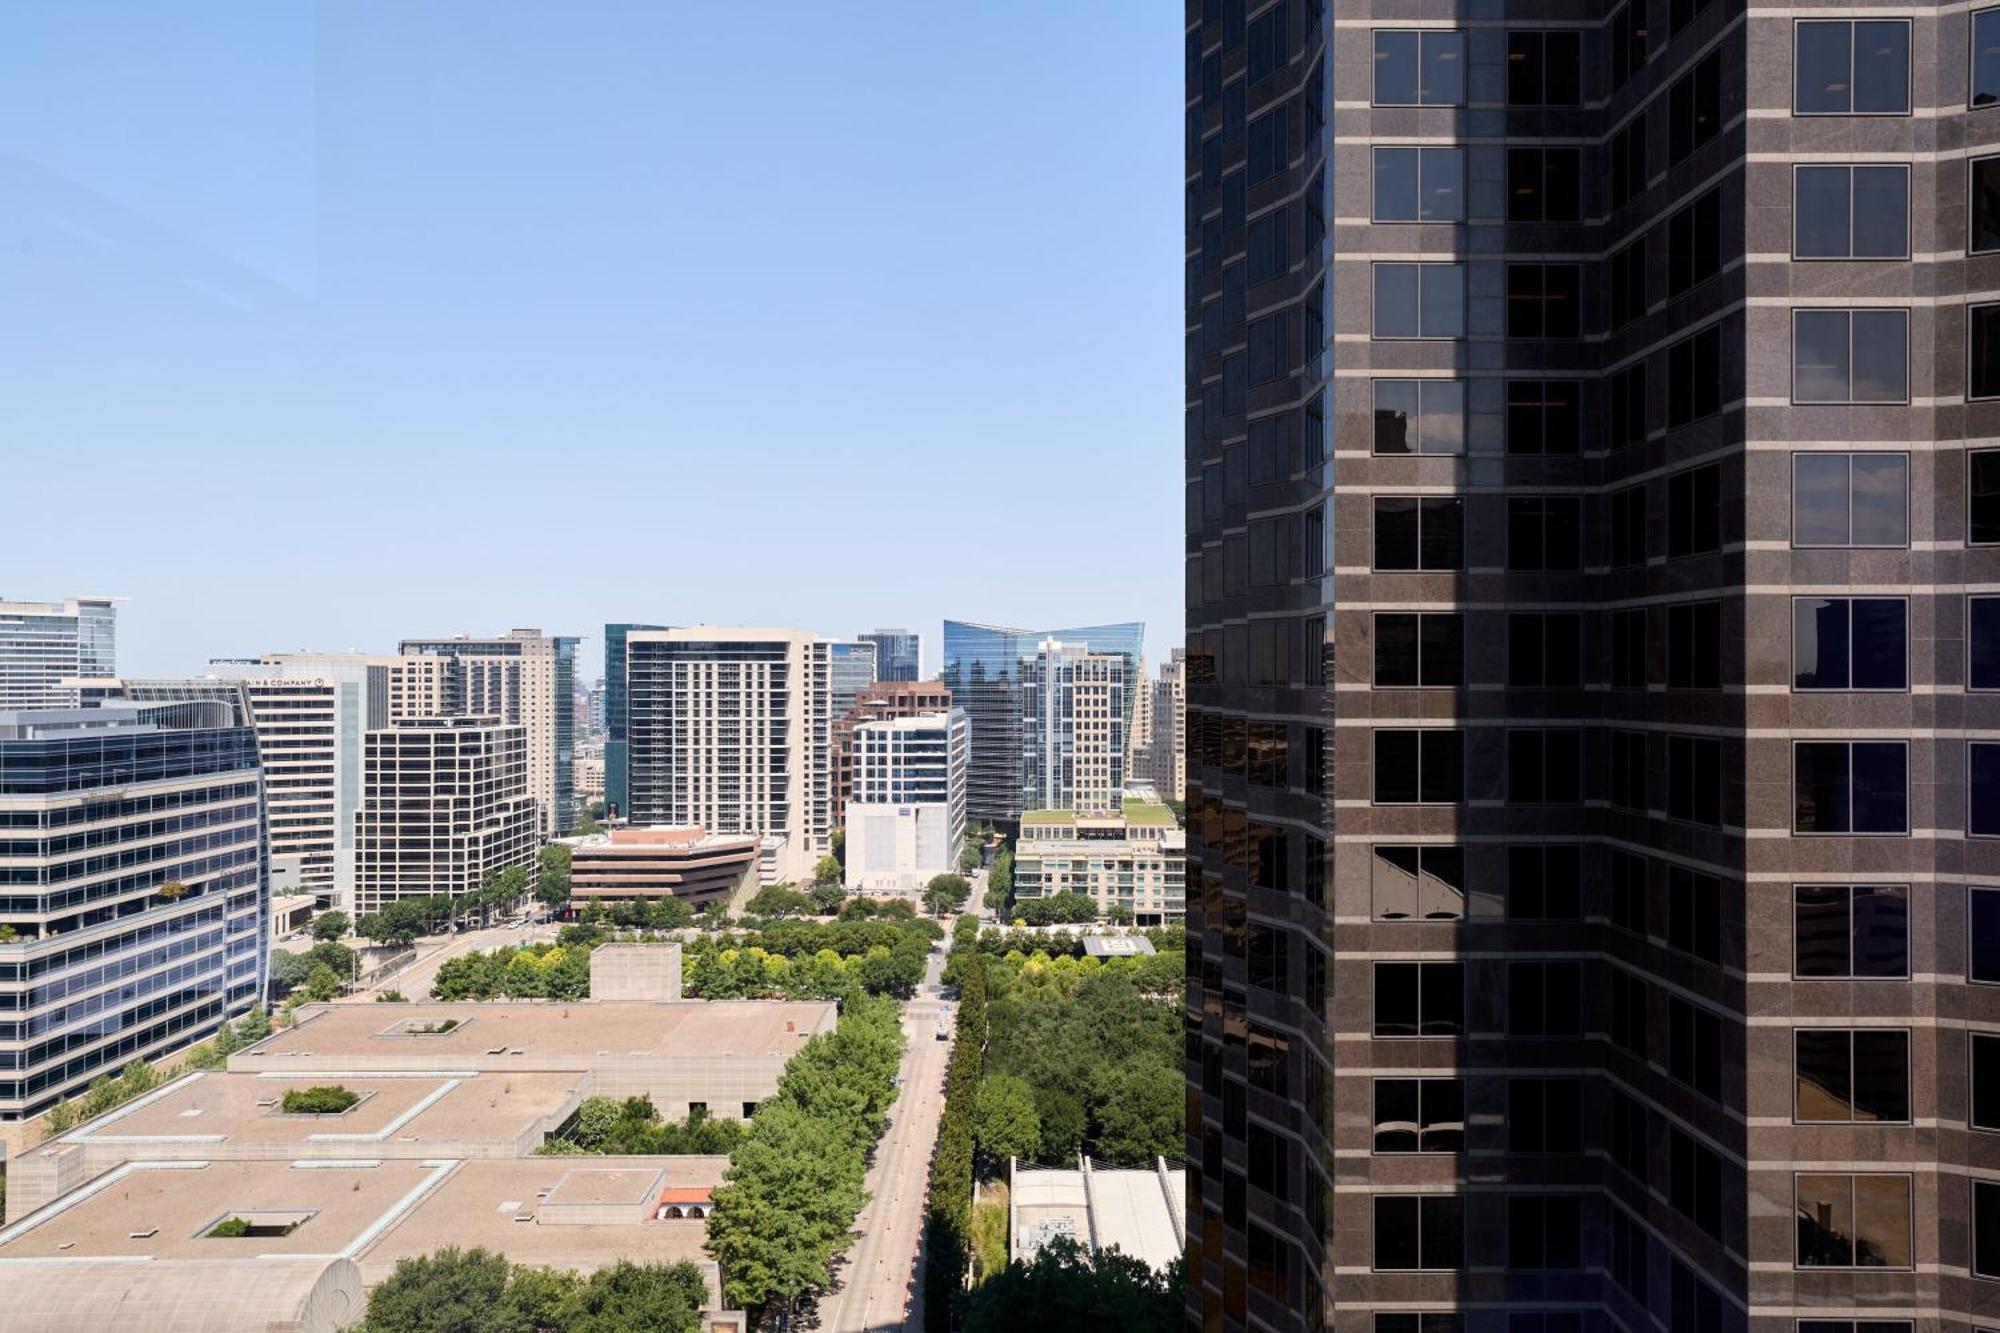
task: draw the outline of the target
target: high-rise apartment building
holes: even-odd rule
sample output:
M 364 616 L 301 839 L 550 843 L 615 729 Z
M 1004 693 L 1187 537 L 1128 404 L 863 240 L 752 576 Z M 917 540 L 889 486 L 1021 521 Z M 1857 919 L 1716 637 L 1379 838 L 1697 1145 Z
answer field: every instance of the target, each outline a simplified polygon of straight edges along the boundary
M 829 691 L 831 715 L 835 719 L 844 716 L 877 679 L 877 646 L 871 642 L 836 642 L 829 643 Z
M 972 728 L 967 797 L 970 819 L 1009 827 L 1017 824 L 1023 807 L 1023 717 L 1021 693 L 1024 666 L 1047 637 L 1078 646 L 1091 653 L 1122 655 L 1134 669 L 1143 649 L 1144 624 L 1136 622 L 1090 627 L 1036 631 L 959 621 L 943 622 L 943 665 L 939 680 L 951 690 L 954 702 L 965 709 Z
M 837 822 L 844 827 L 846 806 L 853 793 L 854 728 L 864 722 L 946 712 L 953 708 L 950 690 L 937 682 L 919 681 L 877 682 L 866 690 L 847 711 L 829 725 L 832 806 Z
M 666 626 L 629 623 L 608 623 L 605 627 L 604 670 L 605 798 L 608 815 L 623 818 L 629 813 L 629 760 L 626 675 L 627 663 L 626 637 L 631 631 L 662 629 Z
M 772 880 L 808 880 L 819 857 L 831 851 L 830 644 L 804 631 L 697 626 L 626 634 L 630 817 L 634 824 L 699 825 L 713 834 L 751 834 L 764 839 L 768 850 L 759 871 Z
M 1160 798 L 1178 801 L 1184 799 L 1186 767 L 1186 703 L 1183 650 L 1175 648 L 1169 661 L 1161 663 L 1158 676 L 1151 684 L 1152 706 L 1152 740 L 1148 752 L 1148 775 Z
M 919 895 L 933 876 L 955 872 L 966 832 L 966 775 L 969 729 L 962 709 L 859 723 L 853 729 L 853 792 L 845 810 L 846 845 L 845 886 L 858 892 Z
M 75 679 L 112 677 L 116 671 L 116 600 L 102 597 L 72 597 L 60 602 L 23 602 L 0 599 L 0 709 L 76 707 L 80 701 Z
M 529 788 L 538 808 L 538 827 L 545 836 L 568 832 L 574 825 L 577 812 L 573 767 L 577 729 L 574 703 L 576 638 L 544 635 L 539 629 L 526 628 L 489 638 L 404 639 L 399 649 L 400 654 L 452 658 L 461 672 L 462 701 L 456 711 L 473 716 L 491 716 L 526 728 L 528 740 Z
M 357 824 L 355 911 L 371 913 L 400 898 L 461 895 L 478 889 L 490 873 L 531 864 L 540 844 L 528 778 L 531 767 L 527 728 L 491 717 L 461 715 L 399 719 L 364 734 L 364 784 Z
M 1154 726 L 1154 691 L 1144 655 L 1135 664 L 1128 686 L 1132 696 L 1131 723 L 1127 733 L 1125 771 L 1129 781 L 1150 782 L 1152 773 L 1152 746 Z
M 874 630 L 857 636 L 861 642 L 874 644 L 877 648 L 876 679 L 883 682 L 905 682 L 921 680 L 921 637 L 916 632 L 895 628 Z
M 1202 2 L 1187 6 L 1187 314 L 1190 1320 L 1205 1328 L 1721 1330 L 1726 1333 L 1908 1333 L 2000 1327 L 2000 1062 L 2000 703 L 2000 582 L 2000 55 L 2000 8 L 1921 6 L 1878 10 L 1634 0 L 1575 8 L 1512 0 L 1492 6 Z
M 1021 810 L 1051 809 L 1103 813 L 1118 809 L 1123 799 L 1127 757 L 1128 700 L 1133 659 L 1118 653 L 1094 653 L 1081 646 L 1046 637 L 1022 663 L 1021 698 Z
M 269 891 L 265 875 L 262 791 L 256 739 L 225 700 L 0 712 L 0 876 L 8 885 L 0 903 L 0 1123 L 34 1115 L 134 1059 L 156 1057 L 213 1032 L 224 1018 L 247 1010 L 263 993 L 268 960 Z

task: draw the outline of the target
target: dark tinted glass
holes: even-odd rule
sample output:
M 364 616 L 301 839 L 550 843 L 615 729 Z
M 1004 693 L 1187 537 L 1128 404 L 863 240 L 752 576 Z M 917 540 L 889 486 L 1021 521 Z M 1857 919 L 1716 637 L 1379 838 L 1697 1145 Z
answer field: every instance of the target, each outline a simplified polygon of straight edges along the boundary
M 2000 544 L 2000 450 L 1973 451 L 1968 458 L 1968 541 L 1974 544 Z
M 1852 58 L 1853 26 L 1847 21 L 1805 21 L 1796 25 L 1794 110 L 1803 114 L 1846 114 L 1852 110 Z
M 1970 199 L 1971 203 L 1969 249 L 1975 253 L 2000 249 L 2000 156 L 1974 159 L 1970 165 Z
M 1967 974 L 1970 981 L 1985 983 L 2000 983 L 2000 889 L 1975 888 L 1968 889 L 1968 953 Z
M 1855 742 L 1853 746 L 1853 831 L 1857 833 L 1907 833 L 1907 749 L 1903 744 L 1890 742 Z
M 1974 835 L 1989 836 L 2000 835 L 2000 743 L 1972 743 L 1968 747 L 1969 812 L 1968 831 Z
M 1901 886 L 1854 886 L 1851 890 L 1853 976 L 1860 978 L 1900 978 L 1908 975 L 1908 940 L 1909 918 L 1908 890 Z
M 2000 103 L 2000 9 L 1984 9 L 1974 13 L 1972 20 L 1972 61 L 1970 103 L 1973 107 L 1985 107 Z
M 2000 1035 L 1972 1033 L 1970 1037 L 1971 1081 L 1971 1100 L 1970 1123 L 1977 1129 L 2000 1130 Z
M 1968 312 L 1970 349 L 1969 362 L 1968 395 L 1975 398 L 2000 397 L 2000 304 L 1971 305 Z

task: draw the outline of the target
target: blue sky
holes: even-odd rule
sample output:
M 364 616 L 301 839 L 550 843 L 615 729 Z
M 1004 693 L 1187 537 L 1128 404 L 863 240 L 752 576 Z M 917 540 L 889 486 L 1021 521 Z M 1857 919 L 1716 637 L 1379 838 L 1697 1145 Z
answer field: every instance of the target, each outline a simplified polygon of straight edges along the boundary
M 531 625 L 584 636 L 593 675 L 605 620 L 797 625 L 838 636 L 885 624 L 921 629 L 932 667 L 941 616 L 1040 626 L 1144 618 L 1152 655 L 1181 640 L 1179 14 L 1143 0 L 814 3 L 95 3 L 69 0 L 0 14 L 0 597 L 122 594 L 121 667 L 138 674 L 189 671 L 208 658 L 305 647 L 391 649 L 397 637 Z

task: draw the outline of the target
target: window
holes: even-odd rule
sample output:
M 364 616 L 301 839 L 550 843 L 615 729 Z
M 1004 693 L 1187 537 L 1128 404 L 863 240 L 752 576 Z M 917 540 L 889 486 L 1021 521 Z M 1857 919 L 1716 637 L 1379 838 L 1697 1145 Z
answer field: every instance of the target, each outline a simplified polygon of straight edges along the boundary
M 1668 295 L 1677 297 L 1720 272 L 1722 240 L 1721 190 L 1713 189 L 1671 215 L 1668 225 Z
M 1968 250 L 1973 253 L 1984 253 L 2000 250 L 2000 155 L 1971 159 L 1969 167 L 1970 222 L 1968 236 Z
M 1718 1015 L 1678 997 L 1668 997 L 1668 1071 L 1672 1077 L 1705 1096 L 1719 1101 L 1721 1096 L 1721 1021 Z
M 1907 801 L 1907 743 L 1902 741 L 1846 742 L 1795 742 L 1795 834 L 1906 834 L 1908 830 Z
M 1669 134 L 1669 165 L 1677 164 L 1718 134 L 1721 126 L 1721 54 L 1717 50 L 1701 60 L 1694 69 L 1673 84 L 1668 95 Z
M 1712 326 L 1671 346 L 1668 353 L 1668 426 L 1676 428 L 1719 412 L 1721 403 L 1720 327 Z
M 1670 1303 L 1671 1315 L 1668 1333 L 1711 1333 L 1724 1328 L 1722 1298 L 1717 1290 L 1702 1280 L 1677 1257 L 1669 1256 Z
M 1508 32 L 1507 99 L 1510 106 L 1576 106 L 1580 104 L 1581 39 L 1578 32 L 1572 31 L 1512 31 Z
M 1508 569 L 1523 572 L 1580 570 L 1580 498 L 1573 496 L 1548 497 L 1517 497 L 1508 499 Z
M 1718 1154 L 1676 1126 L 1668 1128 L 1668 1195 L 1670 1204 L 1710 1235 L 1720 1239 L 1722 1211 L 1722 1164 Z
M 1607 442 L 1612 449 L 1625 448 L 1643 442 L 1646 437 L 1646 381 L 1645 364 L 1642 360 L 1612 374 L 1609 379 L 1607 434 Z
M 1798 885 L 1794 887 L 1795 976 L 1802 978 L 1899 979 L 1909 975 L 1909 888 L 1898 885 Z M 1995 924 L 2000 927 L 2000 912 L 1995 913 Z
M 1525 688 L 1554 688 L 1573 689 L 1581 687 L 1580 649 L 1581 615 L 1570 612 L 1516 613 L 1508 615 L 1507 684 Z
M 1571 339 L 1580 334 L 1580 266 L 1573 264 L 1509 264 L 1508 268 L 1507 313 L 1507 337 L 1521 339 L 1538 338 Z
M 1251 384 L 1261 384 L 1281 379 L 1291 371 L 1294 361 L 1290 340 L 1291 325 L 1290 312 L 1279 311 L 1250 322 L 1247 335 L 1248 379 Z
M 1574 1153 L 1582 1151 L 1580 1079 L 1571 1077 L 1548 1078 L 1511 1078 L 1507 1085 L 1507 1150 L 1516 1153 Z
M 1374 453 L 1388 455 L 1463 453 L 1465 446 L 1465 382 L 1439 379 L 1407 380 L 1378 379 L 1373 381 Z
M 1291 1257 L 1294 1252 L 1290 1243 L 1272 1231 L 1253 1223 L 1248 1227 L 1247 1264 L 1249 1285 L 1268 1298 L 1281 1303 L 1289 1299 Z
M 1280 207 L 1248 221 L 1246 243 L 1247 282 L 1253 286 L 1283 275 L 1289 270 L 1291 261 L 1289 242 L 1288 209 Z
M 1577 1195 L 1531 1195 L 1513 1194 L 1508 1196 L 1508 1267 L 1518 1271 L 1561 1269 L 1580 1268 L 1580 1201 Z
M 1908 401 L 1908 311 L 1904 309 L 1844 310 L 1814 308 L 1793 310 L 1794 338 L 1793 402 L 1801 404 L 1900 404 Z
M 1793 657 L 1795 690 L 1902 690 L 1907 688 L 1908 603 L 1903 598 L 1845 598 L 1793 597 Z
M 1642 812 L 1647 809 L 1646 738 L 1643 732 L 1612 731 L 1609 741 L 1610 777 L 1608 799 L 1613 807 Z
M 1973 1219 L 1973 1257 L 1971 1268 L 1974 1276 L 2000 1280 L 2000 1181 L 1974 1179 L 1972 1185 Z
M 1513 222 L 1576 222 L 1580 220 L 1580 150 L 1573 148 L 1514 148 L 1508 150 L 1508 221 Z
M 1384 571 L 1457 570 L 1463 566 L 1463 500 L 1454 496 L 1431 497 L 1377 497 L 1374 503 L 1374 568 Z
M 1456 613 L 1376 613 L 1374 620 L 1375 658 L 1374 682 L 1378 687 L 1429 688 L 1456 686 L 1463 684 L 1463 616 Z
M 1465 901 L 1464 853 L 1462 847 L 1433 845 L 1411 846 L 1378 845 L 1373 849 L 1372 893 L 1374 918 L 1386 920 L 1458 920 L 1464 917 Z
M 1466 35 L 1461 31 L 1418 31 L 1377 29 L 1374 33 L 1373 105 L 1382 106 L 1459 106 L 1465 101 Z
M 1720 550 L 1720 466 L 1713 464 L 1672 475 L 1668 480 L 1668 557 L 1672 559 Z
M 1465 164 L 1463 148 L 1376 147 L 1373 151 L 1374 177 L 1374 222 L 1461 222 L 1465 220 Z
M 1805 166 L 1794 167 L 1794 257 L 1800 259 L 1900 259 L 1909 258 L 1909 169 L 1906 165 Z
M 1643 193 L 1647 187 L 1645 116 L 1642 112 L 1611 138 L 1608 150 L 1608 165 L 1610 206 L 1614 211 Z
M 1613 968 L 1611 979 L 1611 1037 L 1622 1049 L 1641 1059 L 1647 1058 L 1649 1050 L 1648 987 L 1643 978 L 1619 968 Z
M 1572 729 L 1536 729 L 1510 728 L 1507 733 L 1507 801 L 1511 804 L 1575 804 L 1581 800 L 1580 731 Z
M 1722 960 L 1721 939 L 1722 906 L 1720 881 L 1716 877 L 1677 865 L 1669 865 L 1667 874 L 1668 946 L 1707 962 L 1719 964 Z
M 1708 7 L 1710 0 L 1670 0 L 1670 37 L 1677 35 L 1693 22 L 1694 18 Z
M 1968 687 L 1975 690 L 2000 689 L 2000 597 L 1986 596 L 1968 597 L 1967 627 L 1968 649 Z
M 1577 455 L 1580 451 L 1580 389 L 1577 380 L 1509 380 L 1507 387 L 1507 452 L 1518 455 Z
M 1796 22 L 1794 113 L 1800 115 L 1864 115 L 1907 114 L 1910 110 L 1910 21 L 1906 19 L 1810 20 Z
M 1969 398 L 1982 399 L 2000 397 L 2000 304 L 1970 305 L 1968 312 L 1969 367 L 1967 393 Z
M 1439 728 L 1399 730 L 1385 729 L 1373 732 L 1374 768 L 1374 802 L 1378 804 L 1455 804 L 1462 801 L 1464 735 L 1461 731 Z
M 1247 728 L 1246 753 L 1246 774 L 1252 785 L 1283 789 L 1289 784 L 1289 739 L 1285 723 L 1250 722 Z
M 1286 40 L 1286 5 L 1281 1 L 1249 23 L 1247 37 L 1247 82 L 1254 84 L 1276 72 L 1287 63 Z
M 1797 1232 L 1796 1263 L 1801 1267 L 1859 1267 L 1910 1268 L 1912 1261 L 1910 1177 L 1898 1175 L 1801 1173 L 1795 1176 Z
M 1464 1231 L 1463 1200 L 1456 1195 L 1379 1195 L 1374 1198 L 1374 1240 L 1373 1269 L 1380 1271 L 1423 1270 L 1453 1270 L 1463 1266 Z
M 1284 103 L 1249 123 L 1247 139 L 1247 161 L 1246 184 L 1253 186 L 1281 172 L 1288 166 L 1292 152 L 1290 137 L 1290 103 Z
M 1970 1047 L 1971 1084 L 1969 1123 L 1972 1128 L 1982 1130 L 2000 1130 L 2000 1032 L 1968 1032 Z
M 1408 339 L 1457 338 L 1465 336 L 1465 297 L 1463 264 L 1377 263 L 1374 267 L 1374 337 L 1378 339 Z
M 1639 936 L 1647 935 L 1647 860 L 1636 853 L 1613 849 L 1609 854 L 1610 919 L 1612 924 Z
M 1794 1120 L 1801 1123 L 1856 1122 L 1907 1123 L 1910 1119 L 1908 1030 L 1896 1029 L 1795 1028 L 1794 1033 L 1795 1096 Z
M 1972 56 L 1970 104 L 1973 108 L 1989 107 L 2000 101 L 2000 9 L 1990 8 L 1975 11 L 1972 16 Z
M 1900 547 L 1908 545 L 1909 458 L 1903 453 L 1820 453 L 1793 454 L 1793 542 L 1794 546 Z
M 1609 1268 L 1613 1281 L 1643 1309 L 1647 1299 L 1648 1240 L 1645 1228 L 1623 1209 L 1614 1206 L 1609 1210 L 1611 1214 L 1609 1233 Z M 1633 1173 L 1643 1180 L 1643 1173 Z
M 1670 689 L 1715 690 L 1721 687 L 1721 604 L 1716 602 L 1671 605 L 1667 610 L 1667 684 Z
M 1646 495 L 1644 485 L 1639 485 L 1613 493 L 1609 500 L 1609 536 L 1608 557 L 1610 565 L 1615 568 L 1642 565 L 1646 559 Z
M 1457 1037 L 1463 1034 L 1463 964 L 1442 962 L 1397 962 L 1373 964 L 1374 1009 L 1373 1034 L 1377 1037 Z
M 1517 962 L 1508 964 L 1508 993 L 1507 1034 L 1516 1037 L 1577 1036 L 1581 1030 L 1580 965 L 1572 960 Z
M 1977 450 L 1968 453 L 1968 519 L 1967 542 L 1973 545 L 2000 544 L 2000 450 Z
M 1607 262 L 1609 325 L 1612 329 L 1620 328 L 1643 315 L 1647 309 L 1646 286 L 1646 267 L 1647 261 L 1645 237 L 1641 236 L 1612 255 Z
M 1463 1081 L 1455 1078 L 1422 1079 L 1382 1079 L 1374 1081 L 1374 1154 L 1457 1153 L 1465 1149 Z
M 1969 792 L 1968 833 L 1973 836 L 2000 836 L 2000 743 L 1975 743 L 1968 744 L 1968 778 Z
M 1717 738 L 1674 735 L 1667 738 L 1668 777 L 1669 791 L 1668 812 L 1669 818 L 1711 826 L 1720 826 L 1722 787 L 1721 741 Z
M 1611 91 L 1617 91 L 1648 61 L 1647 39 L 1646 0 L 1630 0 L 1612 16 L 1608 43 L 1611 62 Z
M 1518 845 L 1508 848 L 1507 915 L 1515 920 L 1572 920 L 1580 918 L 1580 848 L 1572 844 Z
M 1459 1315 L 1454 1312 L 1437 1312 L 1405 1313 L 1376 1313 L 1373 1333 L 1460 1333 Z
M 1913 1322 L 1909 1320 L 1850 1320 L 1828 1319 L 1800 1319 L 1796 1325 L 1796 1333 L 1913 1333 Z

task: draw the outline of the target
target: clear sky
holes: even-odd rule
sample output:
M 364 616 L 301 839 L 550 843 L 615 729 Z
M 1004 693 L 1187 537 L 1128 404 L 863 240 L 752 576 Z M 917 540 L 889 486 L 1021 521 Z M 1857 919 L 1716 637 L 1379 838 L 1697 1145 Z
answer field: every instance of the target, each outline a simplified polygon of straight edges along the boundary
M 1040 627 L 1144 618 L 1152 657 L 1181 640 L 1180 10 L 1151 0 L 366 2 L 64 3 L 0 11 L 0 598 L 121 595 L 120 667 L 135 674 L 190 672 L 208 658 L 303 648 L 392 650 L 397 637 L 530 626 L 581 635 L 594 677 L 606 620 L 799 626 L 836 636 L 893 624 L 920 629 L 931 669 L 942 616 Z

